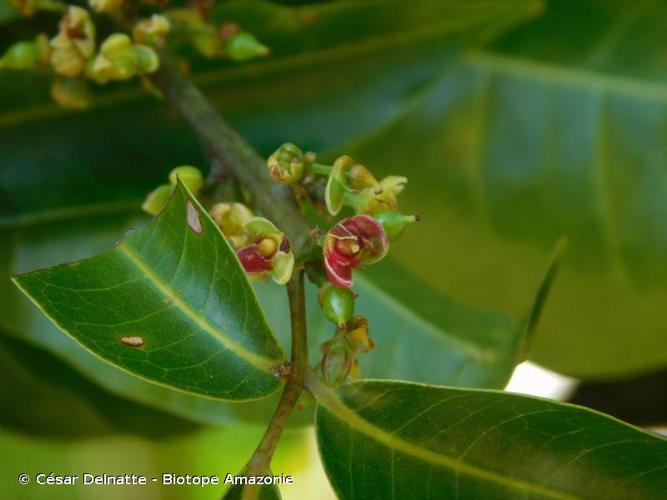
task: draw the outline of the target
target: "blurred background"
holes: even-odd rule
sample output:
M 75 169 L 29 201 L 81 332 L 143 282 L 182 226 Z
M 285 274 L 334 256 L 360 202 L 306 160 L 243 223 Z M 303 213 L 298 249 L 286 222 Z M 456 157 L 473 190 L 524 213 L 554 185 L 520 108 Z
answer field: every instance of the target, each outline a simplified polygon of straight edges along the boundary
M 391 354 L 392 377 L 453 385 L 504 387 L 516 359 L 484 379 L 471 368 L 469 359 L 440 345 L 439 335 L 474 335 L 501 341 L 527 313 L 558 239 L 570 241 L 528 350 L 530 362 L 519 365 L 507 389 L 577 402 L 642 426 L 665 429 L 667 417 L 667 7 L 660 0 L 425 0 L 289 1 L 217 1 L 210 12 L 213 24 L 232 21 L 253 33 L 272 50 L 270 56 L 245 63 L 203 59 L 175 46 L 189 61 L 191 76 L 235 127 L 265 156 L 286 140 L 331 159 L 345 151 L 381 175 L 406 175 L 410 181 L 401 201 L 404 212 L 419 212 L 423 217 L 392 250 L 394 261 L 369 273 L 367 290 L 380 283 L 399 289 L 401 304 L 362 294 L 361 310 L 368 315 L 378 350 L 361 360 L 362 375 L 388 377 L 381 366 Z M 195 137 L 170 108 L 134 84 L 121 83 L 93 89 L 89 107 L 74 112 L 55 105 L 50 96 L 51 74 L 0 70 L 0 466 L 0 490 L 6 498 L 89 498 L 90 489 L 21 487 L 15 479 L 20 472 L 215 473 L 239 471 L 257 442 L 274 399 L 246 406 L 193 399 L 143 382 L 102 363 L 54 328 L 10 283 L 9 275 L 96 254 L 148 219 L 138 210 L 142 200 L 178 164 L 208 165 Z M 331 494 L 321 470 L 306 408 L 280 446 L 274 471 L 294 473 L 298 488 L 283 488 L 284 498 L 324 498 Z M 59 15 L 45 11 L 23 20 L 8 0 L 0 0 L 0 53 L 16 40 L 55 31 Z M 119 488 L 95 488 L 95 498 L 218 498 L 219 488 Z M 285 339 L 284 298 L 261 284 L 259 294 L 276 331 Z M 325 337 L 322 319 L 309 317 L 314 346 Z M 401 306 L 421 314 L 426 326 L 406 314 L 397 320 Z

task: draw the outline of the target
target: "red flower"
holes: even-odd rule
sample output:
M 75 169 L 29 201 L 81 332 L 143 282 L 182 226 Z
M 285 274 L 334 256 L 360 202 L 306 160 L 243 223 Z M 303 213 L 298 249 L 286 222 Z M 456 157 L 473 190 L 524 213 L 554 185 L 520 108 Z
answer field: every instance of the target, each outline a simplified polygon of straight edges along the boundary
M 371 264 L 379 261 L 387 254 L 389 244 L 384 230 L 381 224 L 369 215 L 357 215 L 340 222 L 333 227 L 325 237 L 324 250 L 324 266 L 330 281 L 336 286 L 349 289 L 352 285 L 352 270 L 364 264 Z

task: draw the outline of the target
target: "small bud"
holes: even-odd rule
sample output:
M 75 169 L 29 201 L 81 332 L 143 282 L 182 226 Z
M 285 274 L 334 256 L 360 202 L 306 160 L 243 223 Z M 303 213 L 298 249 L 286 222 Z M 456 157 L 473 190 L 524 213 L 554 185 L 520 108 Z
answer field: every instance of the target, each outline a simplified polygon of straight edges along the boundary
M 113 60 L 123 56 L 132 49 L 132 42 L 128 35 L 124 33 L 114 33 L 105 39 L 100 48 L 101 53 L 110 60 Z
M 286 252 L 279 251 L 279 252 L 275 254 L 272 260 L 273 268 L 271 272 L 272 278 L 277 284 L 282 285 L 286 284 L 291 278 L 293 271 L 295 259 L 292 251 Z
M 336 287 L 330 283 L 325 283 L 320 289 L 318 293 L 318 300 L 326 318 L 341 328 L 350 320 L 354 312 L 354 306 L 355 294 L 348 289 Z
M 405 215 L 399 212 L 393 211 L 380 211 L 372 216 L 381 223 L 389 240 L 391 241 L 395 241 L 400 238 L 408 225 L 418 221 L 419 217 L 416 215 Z
M 352 317 L 346 326 L 345 336 L 348 342 L 349 347 L 355 352 L 367 352 L 374 348 L 374 344 L 370 338 L 368 324 L 366 318 L 360 316 Z
M 57 104 L 64 108 L 78 110 L 86 109 L 90 104 L 90 98 L 89 91 L 84 81 L 80 79 L 65 79 L 59 78 L 54 81 L 50 89 L 52 97 Z
M 166 37 L 171 28 L 169 20 L 164 16 L 158 14 L 154 14 L 148 19 L 144 19 L 138 22 L 134 27 L 132 32 L 133 38 L 138 44 L 150 45 L 160 47 L 164 46 L 166 39 Z
M 244 205 L 240 203 L 217 203 L 210 208 L 210 215 L 230 241 L 235 248 L 239 248 L 248 244 L 248 237 L 243 231 L 244 225 L 254 217 L 253 212 Z
M 288 184 L 295 184 L 302 178 L 305 166 L 305 157 L 303 152 L 295 145 L 291 143 L 285 143 L 278 148 L 267 160 L 267 167 L 272 178 L 277 182 Z
M 170 172 L 169 177 L 170 184 L 174 186 L 177 184 L 178 177 L 195 195 L 203 187 L 204 181 L 201 172 L 194 166 L 183 165 L 175 168 Z
M 270 238 L 265 238 L 258 242 L 257 244 L 259 252 L 265 257 L 269 258 L 273 256 L 278 248 L 277 244 L 275 240 Z
M 157 188 L 147 195 L 146 199 L 142 205 L 142 209 L 146 212 L 152 215 L 157 215 L 163 208 L 166 204 L 173 190 L 173 186 L 169 185 L 162 185 Z
M 23 41 L 15 43 L 8 48 L 0 59 L 0 68 L 5 68 L 18 70 L 22 70 L 34 68 L 41 61 L 41 53 L 40 48 L 36 42 Z
M 101 13 L 117 12 L 121 10 L 123 4 L 123 0 L 89 0 L 89 4 L 90 8 L 96 12 Z
M 269 49 L 258 41 L 255 36 L 247 32 L 240 32 L 228 38 L 224 43 L 223 47 L 225 52 L 230 59 L 237 61 L 243 61 L 259 57 L 269 55 Z
M 138 68 L 141 73 L 154 73 L 159 67 L 159 58 L 156 52 L 151 47 L 144 45 L 135 45 L 134 50 L 138 63 Z
M 353 362 L 353 355 L 347 349 L 343 343 L 336 340 L 323 344 L 322 348 L 324 355 L 321 364 L 322 373 L 324 380 L 330 387 L 334 388 L 340 386 L 347 378 L 350 372 Z

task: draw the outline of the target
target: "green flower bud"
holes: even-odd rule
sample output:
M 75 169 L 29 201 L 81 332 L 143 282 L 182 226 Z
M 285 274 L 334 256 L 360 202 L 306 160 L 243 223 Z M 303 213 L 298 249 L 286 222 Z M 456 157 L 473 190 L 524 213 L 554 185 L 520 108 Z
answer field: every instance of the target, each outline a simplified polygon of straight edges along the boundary
M 59 79 L 53 82 L 51 89 L 51 96 L 58 105 L 64 108 L 79 110 L 86 109 L 90 103 L 90 94 L 85 82 L 80 79 Z
M 355 295 L 350 289 L 337 287 L 329 283 L 325 283 L 320 289 L 318 293 L 318 300 L 326 318 L 341 328 L 350 320 L 354 312 L 354 305 Z
M 163 209 L 172 193 L 173 189 L 173 185 L 161 185 L 150 193 L 147 196 L 141 208 L 146 212 L 152 215 L 156 215 Z
M 69 78 L 77 77 L 81 73 L 85 66 L 85 62 L 76 49 L 72 47 L 68 48 L 60 49 L 54 49 L 51 54 L 50 62 L 53 69 L 56 74 Z
M 158 14 L 154 14 L 148 19 L 144 19 L 138 22 L 134 27 L 132 32 L 133 38 L 138 44 L 151 45 L 161 47 L 165 44 L 166 36 L 171 28 L 169 20 L 164 16 Z
M 369 330 L 366 318 L 359 316 L 355 316 L 347 323 L 344 335 L 349 348 L 354 352 L 367 352 L 375 348 L 375 344 L 369 336 Z
M 243 61 L 259 57 L 269 55 L 269 49 L 258 41 L 255 36 L 247 32 L 241 32 L 232 36 L 225 41 L 223 47 L 229 58 L 236 61 Z
M 350 351 L 346 348 L 345 344 L 337 338 L 322 344 L 321 349 L 324 354 L 321 364 L 321 369 L 324 380 L 328 386 L 334 388 L 340 386 L 347 378 L 351 370 L 354 361 L 354 357 Z
M 100 52 L 107 58 L 112 61 L 115 59 L 125 56 L 130 50 L 131 52 L 133 46 L 132 41 L 129 36 L 123 33 L 114 33 L 105 39 L 100 48 Z
M 282 252 L 278 251 L 273 257 L 272 262 L 273 267 L 271 271 L 272 280 L 278 284 L 283 285 L 287 283 L 291 278 L 293 271 L 295 259 L 293 252 Z
M 89 0 L 89 5 L 91 9 L 99 13 L 117 12 L 121 10 L 123 4 L 123 0 Z
M 408 225 L 415 222 L 419 221 L 419 215 L 405 215 L 399 212 L 388 210 L 374 213 L 373 216 L 383 227 L 387 236 L 390 241 L 395 241 L 400 238 Z
M 218 224 L 223 233 L 231 242 L 234 248 L 239 248 L 248 244 L 248 236 L 244 233 L 243 228 L 254 216 L 251 210 L 241 203 L 216 203 L 210 208 L 209 212 L 214 221 Z
M 41 61 L 41 51 L 39 46 L 36 42 L 22 41 L 15 43 L 8 48 L 0 59 L 0 68 L 4 68 L 22 70 L 34 68 Z
M 137 59 L 140 71 L 144 73 L 152 73 L 156 71 L 159 67 L 159 59 L 157 53 L 151 48 L 145 45 L 136 45 L 134 49 Z
M 295 184 L 302 178 L 305 165 L 305 156 L 301 149 L 291 143 L 285 143 L 278 148 L 267 160 L 267 165 L 270 175 L 275 181 L 286 184 Z
M 196 167 L 185 165 L 174 168 L 169 175 L 169 181 L 174 187 L 177 183 L 178 177 L 195 195 L 204 186 L 204 180 L 202 174 Z

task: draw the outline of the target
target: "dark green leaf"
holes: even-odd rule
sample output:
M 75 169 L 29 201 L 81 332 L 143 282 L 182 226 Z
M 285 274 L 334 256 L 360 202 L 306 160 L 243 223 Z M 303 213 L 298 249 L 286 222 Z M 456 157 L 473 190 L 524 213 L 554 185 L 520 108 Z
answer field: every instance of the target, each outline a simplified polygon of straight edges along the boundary
M 667 498 L 667 440 L 640 430 L 605 415 L 580 407 L 500 392 L 458 389 L 394 382 L 368 381 L 343 386 L 337 395 L 320 386 L 316 391 L 320 406 L 317 415 L 317 430 L 321 455 L 334 488 L 342 499 L 433 498 L 473 498 L 495 499 L 535 498 L 654 499 Z
M 570 1 L 552 1 L 543 17 L 503 38 L 491 49 L 474 52 L 396 112 L 395 122 L 378 128 L 345 150 L 382 173 L 409 173 L 410 181 L 401 204 L 405 210 L 420 212 L 423 218 L 393 251 L 408 268 L 441 291 L 465 301 L 516 313 L 527 301 L 531 283 L 556 240 L 565 234 L 570 243 L 559 278 L 536 334 L 532 359 L 553 369 L 582 377 L 616 376 L 663 367 L 667 362 L 663 317 L 667 306 L 667 225 L 667 175 L 666 164 L 667 74 L 664 59 L 667 43 L 664 33 L 667 13 L 661 1 L 636 2 Z
M 195 424 L 110 394 L 86 379 L 69 366 L 46 352 L 0 334 L 0 362 L 2 373 L 0 380 L 0 425 L 22 433 L 47 437 L 68 439 L 113 434 L 133 434 L 146 437 L 161 438 L 193 431 L 198 428 Z
M 112 250 L 92 258 L 18 276 L 15 281 L 59 327 L 95 354 L 117 366 L 148 380 L 190 393 L 223 399 L 243 400 L 265 396 L 278 388 L 280 382 L 270 371 L 282 361 L 282 353 L 267 323 L 241 266 L 216 225 L 180 182 L 168 205 L 154 221 L 142 230 L 131 233 Z

